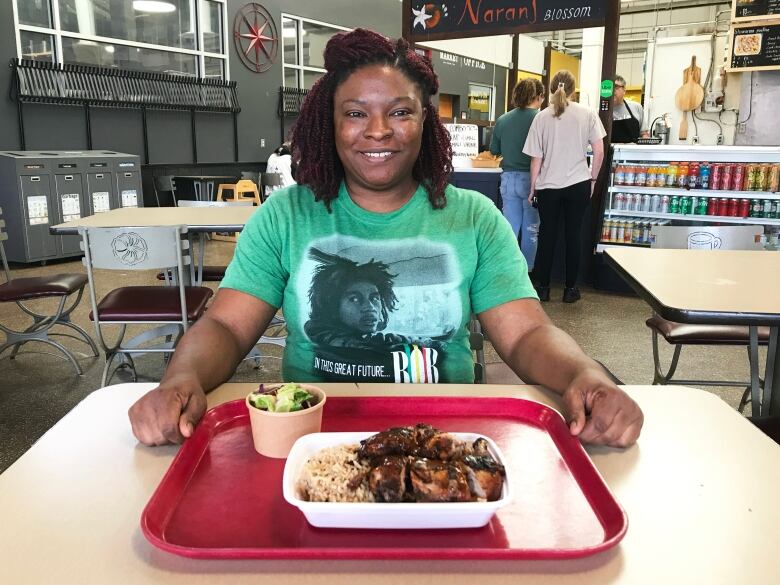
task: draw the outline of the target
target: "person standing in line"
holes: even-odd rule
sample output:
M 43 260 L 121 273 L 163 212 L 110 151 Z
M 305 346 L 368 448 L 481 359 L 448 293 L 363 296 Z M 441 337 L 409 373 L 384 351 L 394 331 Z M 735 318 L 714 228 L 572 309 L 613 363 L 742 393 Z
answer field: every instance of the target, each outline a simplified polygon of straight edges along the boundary
M 642 106 L 637 102 L 625 99 L 626 81 L 622 76 L 616 75 L 614 79 L 613 94 L 613 117 L 611 143 L 635 143 L 639 137 L 648 137 L 649 133 L 644 126 L 644 112 Z
M 280 174 L 282 182 L 281 186 L 265 186 L 265 198 L 275 191 L 296 184 L 293 174 L 294 169 L 289 142 L 285 142 L 272 153 L 267 162 L 266 173 Z
M 565 242 L 565 287 L 562 302 L 573 303 L 581 298 L 577 285 L 581 250 L 581 226 L 604 156 L 603 139 L 606 133 L 598 116 L 588 108 L 570 100 L 575 91 L 575 79 L 569 71 L 561 70 L 553 77 L 550 87 L 551 94 L 550 106 L 533 119 L 523 152 L 532 157 L 530 170 L 531 182 L 529 201 L 536 199 L 541 220 L 535 274 L 538 280 L 537 291 L 541 301 L 549 301 L 551 272 L 559 220 L 563 215 Z M 592 167 L 588 168 L 586 156 L 589 143 L 593 152 Z
M 537 248 L 539 224 L 539 213 L 528 200 L 530 189 L 530 157 L 522 152 L 531 124 L 544 98 L 544 87 L 538 79 L 527 78 L 520 81 L 515 87 L 512 95 L 513 109 L 499 117 L 496 123 L 490 146 L 491 154 L 503 156 L 500 192 L 503 203 L 503 215 L 509 222 L 516 237 L 520 238 L 521 250 L 527 262 L 529 272 L 533 270 Z

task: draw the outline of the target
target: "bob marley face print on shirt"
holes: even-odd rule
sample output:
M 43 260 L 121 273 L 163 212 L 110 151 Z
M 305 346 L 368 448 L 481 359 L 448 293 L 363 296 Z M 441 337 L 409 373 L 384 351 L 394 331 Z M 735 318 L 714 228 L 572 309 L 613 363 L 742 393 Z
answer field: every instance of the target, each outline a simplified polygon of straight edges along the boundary
M 303 328 L 313 347 L 313 369 L 328 381 L 358 380 L 403 383 L 435 383 L 439 381 L 441 368 L 447 356 L 447 344 L 462 321 L 462 310 L 457 290 L 460 279 L 449 245 L 420 239 L 384 242 L 362 240 L 351 237 L 334 236 L 314 243 L 307 249 L 299 275 L 299 299 L 308 299 L 310 315 Z

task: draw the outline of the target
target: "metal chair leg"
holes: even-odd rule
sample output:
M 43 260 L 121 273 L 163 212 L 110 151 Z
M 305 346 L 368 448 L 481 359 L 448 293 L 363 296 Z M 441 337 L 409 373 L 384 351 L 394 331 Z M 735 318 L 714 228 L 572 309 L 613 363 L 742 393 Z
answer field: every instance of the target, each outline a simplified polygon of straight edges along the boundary
M 674 353 L 672 359 L 669 369 L 666 374 L 662 373 L 660 362 L 660 356 L 658 342 L 658 333 L 655 331 L 652 332 L 652 345 L 654 364 L 654 376 L 653 385 L 665 385 L 673 376 L 676 370 L 681 352 L 682 345 L 675 345 Z
M 752 324 L 749 328 L 749 352 L 751 391 L 751 400 L 752 416 L 759 416 L 761 413 L 761 391 L 758 373 L 758 327 Z
M 778 332 L 779 328 L 775 326 L 770 329 L 770 336 L 767 354 L 767 359 L 765 373 L 765 378 L 763 388 L 762 413 L 764 415 L 774 414 L 772 411 L 772 392 L 774 380 L 774 376 L 778 374 L 775 370 L 778 339 Z

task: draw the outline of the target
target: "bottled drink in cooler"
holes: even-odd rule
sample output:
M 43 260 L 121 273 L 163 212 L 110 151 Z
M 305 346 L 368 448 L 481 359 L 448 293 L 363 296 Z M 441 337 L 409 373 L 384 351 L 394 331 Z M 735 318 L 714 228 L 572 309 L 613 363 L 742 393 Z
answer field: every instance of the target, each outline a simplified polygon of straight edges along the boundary
M 751 203 L 749 199 L 740 199 L 738 205 L 738 209 L 737 216 L 739 217 L 746 218 L 750 216 Z
M 700 167 L 699 180 L 697 186 L 702 189 L 710 189 L 710 183 L 711 169 L 709 163 L 705 163 Z
M 636 171 L 635 167 L 631 166 L 625 166 L 625 180 L 624 184 L 630 186 L 635 185 Z
M 677 184 L 677 179 L 678 167 L 676 162 L 672 162 L 667 166 L 666 179 L 665 186 L 670 187 L 675 187 Z
M 639 187 L 643 187 L 647 185 L 647 166 L 643 165 L 636 166 L 635 177 L 635 185 Z
M 733 165 L 732 183 L 730 189 L 735 191 L 744 190 L 745 174 L 745 165 L 742 163 L 737 163 Z
M 721 183 L 723 166 L 722 164 L 713 164 L 709 166 L 710 174 L 710 184 L 709 188 L 713 190 L 719 190 L 723 187 Z
M 720 190 L 730 190 L 732 189 L 734 169 L 734 165 L 730 163 L 722 164 L 722 174 Z
M 696 163 L 689 166 L 688 187 L 690 189 L 696 189 L 699 179 L 699 167 Z
M 645 212 L 649 212 L 651 208 L 651 195 L 649 194 L 644 194 L 642 197 L 642 206 L 641 211 Z
M 768 190 L 774 193 L 780 190 L 780 164 L 773 164 L 770 171 L 768 182 Z
M 651 204 L 650 211 L 656 213 L 660 211 L 661 203 L 661 196 L 657 193 L 651 196 Z
M 619 185 L 625 185 L 625 165 L 619 164 L 615 167 L 614 176 L 614 184 Z
M 670 197 L 667 195 L 663 195 L 661 198 L 660 209 L 658 210 L 662 213 L 669 213 L 670 211 Z
M 686 163 L 682 163 L 678 166 L 677 181 L 677 188 L 683 188 L 687 187 L 688 183 L 688 178 L 689 168 Z

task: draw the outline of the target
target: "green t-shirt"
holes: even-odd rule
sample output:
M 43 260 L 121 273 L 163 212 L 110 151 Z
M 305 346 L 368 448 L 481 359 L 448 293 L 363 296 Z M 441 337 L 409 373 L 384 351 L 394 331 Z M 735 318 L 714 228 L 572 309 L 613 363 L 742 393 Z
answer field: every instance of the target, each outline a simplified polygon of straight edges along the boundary
M 499 117 L 494 128 L 490 146 L 491 153 L 503 156 L 502 167 L 503 171 L 519 171 L 530 172 L 531 157 L 523 153 L 525 142 L 533 119 L 538 114 L 538 110 L 531 108 L 516 108 Z
M 263 204 L 247 223 L 221 286 L 242 291 L 283 309 L 288 331 L 283 361 L 283 378 L 290 381 L 374 381 L 404 383 L 471 383 L 474 376 L 467 326 L 472 312 L 476 314 L 516 298 L 537 298 L 510 226 L 490 200 L 479 193 L 447 186 L 447 206 L 441 210 L 433 209 L 422 186 L 402 208 L 386 214 L 367 211 L 354 204 L 342 183 L 338 198 L 332 201 L 332 214 L 307 187 L 295 185 L 278 191 Z

